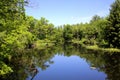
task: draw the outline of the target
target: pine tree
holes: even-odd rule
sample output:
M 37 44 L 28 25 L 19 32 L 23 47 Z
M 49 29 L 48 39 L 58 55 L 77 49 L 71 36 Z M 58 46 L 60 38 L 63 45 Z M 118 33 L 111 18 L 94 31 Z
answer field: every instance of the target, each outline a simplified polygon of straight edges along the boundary
M 108 18 L 108 23 L 106 29 L 106 39 L 108 42 L 110 47 L 119 48 L 120 48 L 120 0 L 117 0 L 111 5 L 110 14 Z

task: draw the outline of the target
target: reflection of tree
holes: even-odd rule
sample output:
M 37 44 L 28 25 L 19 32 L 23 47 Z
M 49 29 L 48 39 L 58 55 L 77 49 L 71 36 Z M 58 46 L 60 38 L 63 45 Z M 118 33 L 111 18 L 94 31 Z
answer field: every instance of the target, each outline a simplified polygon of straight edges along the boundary
M 80 56 L 80 57 L 85 59 L 89 64 L 91 68 L 96 69 L 99 71 L 102 71 L 106 73 L 107 74 L 107 78 L 105 79 L 110 80 L 119 80 L 120 78 L 120 54 L 118 53 L 113 53 L 115 54 L 98 51 L 96 51 L 86 50 L 86 49 L 81 47 L 81 46 L 76 44 L 71 46 L 71 44 L 66 44 L 68 45 L 57 46 L 51 47 L 53 48 L 48 48 L 41 50 L 31 50 L 25 51 L 21 54 L 14 56 L 11 61 L 10 64 L 12 67 L 14 71 L 13 73 L 5 75 L 2 80 L 7 80 L 9 77 L 9 80 L 25 80 L 28 76 L 29 74 L 32 78 L 30 79 L 34 78 L 34 77 L 37 73 L 37 67 L 40 67 L 42 71 L 43 70 L 46 70 L 50 65 L 54 63 L 55 62 L 50 59 L 53 58 L 55 54 L 63 54 L 63 52 L 65 56 L 70 56 L 75 55 Z M 40 71 L 39 72 L 40 74 Z
M 120 54 L 119 53 L 115 53 L 111 55 L 105 54 L 105 55 L 104 59 L 106 63 L 105 63 L 104 67 L 105 65 L 104 71 L 107 75 L 107 80 L 120 80 Z
M 92 53 L 94 54 L 90 54 L 89 57 L 87 56 L 88 54 L 85 56 L 84 57 L 90 64 L 90 66 L 92 66 L 96 67 L 99 71 L 103 71 L 107 74 L 107 78 L 105 79 L 110 80 L 119 80 L 120 78 L 120 54 L 118 53 L 113 53 L 111 56 L 111 53 L 103 53 L 105 54 L 98 53 L 100 54 Z
M 25 71 L 28 75 L 29 73 L 29 76 L 33 77 L 30 79 L 33 80 L 36 75 L 39 71 L 38 70 L 36 67 L 35 61 L 33 59 L 32 61 L 33 57 L 31 60 L 31 64 L 30 62 L 28 67 L 26 67 Z M 34 62 L 33 63 L 33 61 L 34 61 Z
M 14 55 L 9 63 L 14 71 L 13 73 L 2 76 L 2 80 L 9 80 L 7 79 L 12 80 L 24 80 L 26 79 L 28 75 L 32 77 L 31 79 L 34 78 L 34 77 L 37 73 L 38 72 L 37 67 L 39 67 L 43 70 L 47 69 L 50 65 L 54 63 L 51 59 L 55 54 L 53 53 L 57 53 L 58 50 L 60 54 L 62 49 L 63 48 L 53 47 L 51 48 L 47 48 L 43 50 L 31 50 L 33 49 L 29 50 L 26 50 L 21 53 L 18 54 L 20 55 Z
M 107 77 L 106 79 L 109 80 L 119 80 L 120 78 L 120 53 L 110 53 L 99 51 L 86 50 L 85 51 L 83 47 L 82 49 L 80 45 L 79 50 L 78 49 L 78 45 L 76 49 L 76 46 L 72 46 L 72 47 L 69 45 L 66 46 L 64 46 L 65 50 L 64 48 L 65 52 L 64 50 L 65 53 L 63 53 L 67 56 L 75 55 L 80 56 L 80 57 L 85 59 L 89 64 L 91 67 L 89 68 L 93 68 L 99 70 L 97 71 L 102 71 L 106 73 Z

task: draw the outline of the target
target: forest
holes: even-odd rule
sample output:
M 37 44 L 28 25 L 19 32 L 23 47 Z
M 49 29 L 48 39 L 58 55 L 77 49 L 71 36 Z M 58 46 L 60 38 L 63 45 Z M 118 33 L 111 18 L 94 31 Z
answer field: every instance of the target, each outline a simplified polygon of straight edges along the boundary
M 111 6 L 110 12 L 108 16 L 104 17 L 100 17 L 99 15 L 94 15 L 90 22 L 86 23 L 81 23 L 70 25 L 71 24 L 66 24 L 59 26 L 55 27 L 54 24 L 48 22 L 50 21 L 48 20 L 43 17 L 42 16 L 39 20 L 34 18 L 34 17 L 26 15 L 25 10 L 25 6 L 29 5 L 29 2 L 26 0 L 1 0 L 0 3 L 0 76 L 3 75 L 13 72 L 13 70 L 10 63 L 9 63 L 12 59 L 12 58 L 17 56 L 19 55 L 23 55 L 23 53 L 25 50 L 34 49 L 38 50 L 40 49 L 44 49 L 44 48 L 53 46 L 58 44 L 62 44 L 69 43 L 78 44 L 85 47 L 85 48 L 92 49 L 110 51 L 114 52 L 115 51 L 120 52 L 120 0 L 115 0 L 115 1 Z

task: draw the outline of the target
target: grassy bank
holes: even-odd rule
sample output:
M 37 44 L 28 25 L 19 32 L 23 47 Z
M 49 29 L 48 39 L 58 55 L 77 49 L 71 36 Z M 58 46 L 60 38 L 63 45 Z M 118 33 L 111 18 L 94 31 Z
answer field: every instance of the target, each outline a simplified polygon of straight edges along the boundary
M 52 47 L 55 43 L 51 41 L 47 40 L 39 40 L 34 43 L 35 45 L 35 49 L 44 49 L 50 47 Z
M 84 41 L 74 40 L 73 39 L 72 43 L 77 44 L 79 44 L 86 48 L 86 49 L 95 50 L 103 51 L 108 52 L 120 52 L 120 49 L 114 48 L 104 48 L 100 47 L 97 45 L 86 45 L 82 42 Z
M 108 52 L 120 52 L 120 49 L 114 48 L 102 48 L 96 45 L 89 46 L 85 45 L 83 46 L 87 49 L 96 50 Z

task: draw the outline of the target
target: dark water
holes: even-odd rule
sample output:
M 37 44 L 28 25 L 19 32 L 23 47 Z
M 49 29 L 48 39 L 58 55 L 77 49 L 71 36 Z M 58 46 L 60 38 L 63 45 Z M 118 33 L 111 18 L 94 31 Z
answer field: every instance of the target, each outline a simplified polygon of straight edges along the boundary
M 78 45 L 63 45 L 61 46 L 55 46 L 51 48 L 47 48 L 43 50 L 30 50 L 23 55 L 13 58 L 13 62 L 12 60 L 13 65 L 14 73 L 4 76 L 4 79 L 9 80 L 120 80 L 120 53 L 110 53 L 98 51 L 95 51 L 87 50 L 83 48 Z

